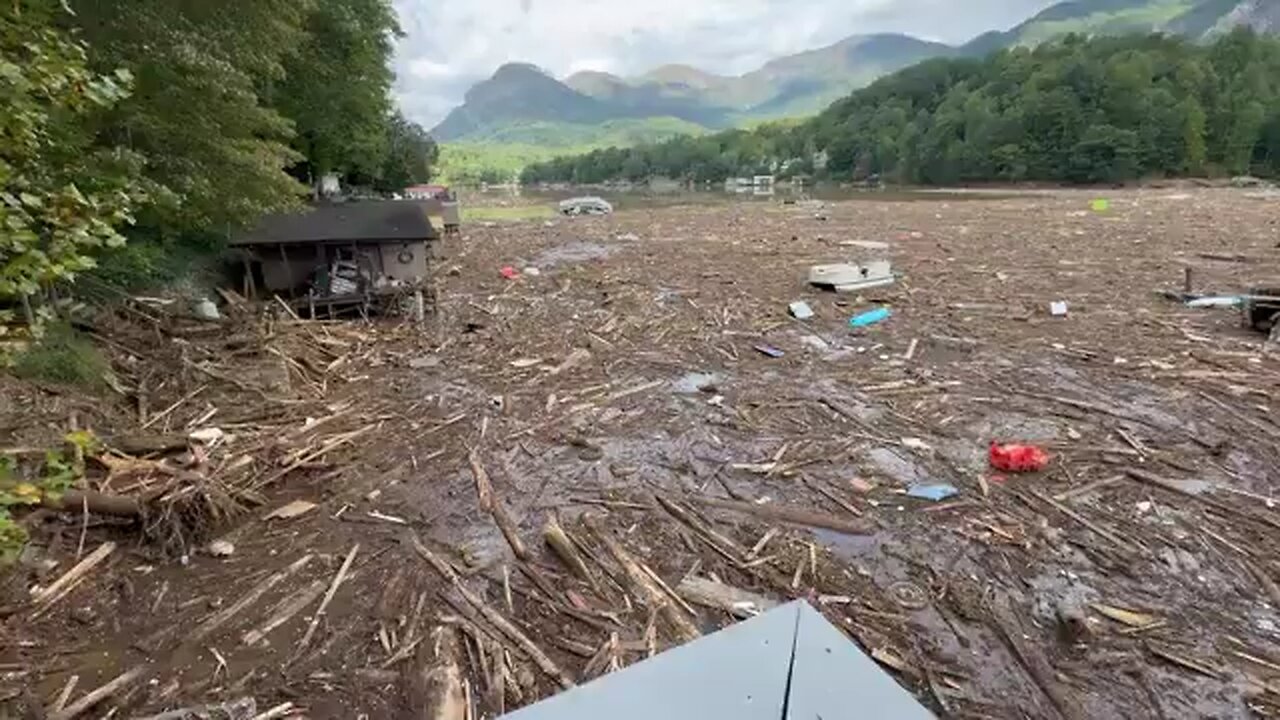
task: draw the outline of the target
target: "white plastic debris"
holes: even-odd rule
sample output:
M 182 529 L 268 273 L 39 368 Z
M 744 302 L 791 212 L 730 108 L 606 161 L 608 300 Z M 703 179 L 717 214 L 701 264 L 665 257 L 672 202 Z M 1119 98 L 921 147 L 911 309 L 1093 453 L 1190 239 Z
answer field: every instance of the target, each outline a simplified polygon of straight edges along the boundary
M 193 315 L 198 319 L 208 321 L 216 321 L 221 320 L 221 316 L 216 305 L 210 299 L 203 298 L 193 304 L 192 309 Z
M 428 369 L 438 367 L 441 363 L 440 357 L 434 355 L 424 355 L 410 360 L 409 365 L 410 369 Z
M 613 213 L 613 207 L 607 200 L 594 196 L 585 196 L 583 197 L 571 198 L 561 202 L 558 209 L 561 214 L 569 216 L 578 215 L 601 215 Z
M 209 428 L 204 428 L 193 431 L 187 436 L 191 440 L 206 445 L 211 445 L 225 438 L 227 433 L 216 427 Z
M 863 265 L 842 263 L 838 264 L 812 266 L 809 271 L 809 283 L 816 286 L 832 288 L 837 292 L 850 292 L 890 285 L 895 281 L 889 260 L 877 260 Z
M 811 319 L 814 315 L 812 308 L 804 301 L 796 301 L 789 304 L 789 310 L 792 316 L 800 320 Z
M 274 510 L 263 518 L 264 520 L 277 519 L 289 519 L 300 516 L 312 510 L 317 507 L 316 503 L 304 500 L 296 500 Z
M 887 250 L 891 248 L 888 243 L 877 241 L 855 240 L 848 240 L 838 243 L 843 247 L 854 247 L 869 250 Z
M 1064 317 L 1068 315 L 1069 309 L 1067 302 L 1063 301 L 1056 301 L 1051 303 L 1050 308 L 1051 315 L 1055 317 Z
M 235 553 L 235 547 L 231 542 L 224 540 L 213 540 L 206 547 L 206 552 L 213 557 L 228 557 Z

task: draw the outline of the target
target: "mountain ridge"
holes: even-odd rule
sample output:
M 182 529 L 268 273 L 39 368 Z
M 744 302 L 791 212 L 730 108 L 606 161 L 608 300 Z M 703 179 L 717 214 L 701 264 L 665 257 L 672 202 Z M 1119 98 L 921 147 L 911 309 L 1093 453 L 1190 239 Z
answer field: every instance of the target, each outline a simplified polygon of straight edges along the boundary
M 509 63 L 468 91 L 463 104 L 451 112 L 431 133 L 441 143 L 498 134 L 503 125 L 564 122 L 567 132 L 579 132 L 582 126 L 610 121 L 672 118 L 713 130 L 815 113 L 834 101 L 880 77 L 929 58 L 984 55 L 1003 48 L 1035 45 L 1066 33 L 1117 34 L 1136 32 L 1167 32 L 1202 41 L 1241 25 L 1262 32 L 1280 32 L 1280 3 L 1275 0 L 1067 0 L 1051 6 L 1005 30 L 988 31 L 956 47 L 897 33 L 854 34 L 830 45 L 770 60 L 755 70 L 736 76 L 718 75 L 687 64 L 666 64 L 630 78 L 599 71 L 583 71 L 558 79 L 528 63 Z

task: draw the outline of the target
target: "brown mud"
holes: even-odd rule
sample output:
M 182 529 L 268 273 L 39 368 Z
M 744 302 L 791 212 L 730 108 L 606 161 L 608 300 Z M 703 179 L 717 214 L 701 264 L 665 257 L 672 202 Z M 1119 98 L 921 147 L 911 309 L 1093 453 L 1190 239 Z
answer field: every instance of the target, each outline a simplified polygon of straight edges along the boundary
M 1155 291 L 1180 288 L 1188 265 L 1200 289 L 1230 292 L 1275 281 L 1280 266 L 1276 204 L 1227 190 L 1111 192 L 1108 212 L 1090 211 L 1091 194 L 1065 191 L 1026 197 L 798 204 L 752 203 L 625 210 L 609 217 L 471 227 L 439 248 L 438 314 L 423 331 L 389 322 L 307 328 L 309 346 L 342 347 L 344 362 L 316 356 L 301 371 L 316 392 L 228 441 L 227 457 L 251 456 L 251 509 L 215 527 L 235 548 L 226 558 L 142 537 L 134 526 L 42 510 L 26 562 L 11 573 L 0 644 L 0 715 L 53 709 L 73 676 L 67 704 L 133 670 L 82 716 L 141 717 L 170 709 L 251 698 L 257 714 L 291 703 L 272 717 L 450 717 L 434 687 L 454 677 L 472 717 L 492 717 L 734 621 L 732 613 L 687 602 L 681 579 L 707 578 L 778 601 L 808 599 L 941 717 L 1185 718 L 1275 716 L 1280 707 L 1280 510 L 1275 499 L 1280 472 L 1280 363 L 1230 310 L 1190 310 Z M 80 407 L 85 400 L 6 381 L 15 399 L 0 414 L 16 445 L 78 413 L 80 425 L 124 423 L 131 414 Z M 804 284 L 808 266 L 889 256 L 900 281 L 861 296 L 825 294 Z M 986 465 L 991 440 L 1038 442 L 1054 456 L 1046 472 L 1001 477 Z M 118 547 L 56 603 L 35 608 L 24 596 L 32 585 L 47 586 L 75 565 L 83 525 L 84 555 L 113 540 Z M 581 564 L 552 552 L 542 537 L 555 513 Z M 951 483 L 959 494 L 937 503 L 905 496 L 911 484 Z M 847 318 L 884 303 L 892 318 L 853 332 Z M 261 519 L 273 509 L 300 498 L 319 505 L 296 519 Z M 181 429 L 208 410 L 197 401 L 172 410 L 171 429 Z M 786 314 L 791 301 L 807 300 L 817 317 L 801 323 Z M 840 244 L 852 240 L 889 242 L 888 252 Z M 337 417 L 299 436 L 306 418 Z M 1199 253 L 1239 255 L 1246 263 L 1204 259 Z M 1051 301 L 1068 302 L 1068 317 L 1050 316 Z M 786 353 L 774 359 L 753 349 L 766 343 Z M 523 271 L 513 282 L 498 273 L 507 264 Z M 325 441 L 372 427 L 338 446 Z

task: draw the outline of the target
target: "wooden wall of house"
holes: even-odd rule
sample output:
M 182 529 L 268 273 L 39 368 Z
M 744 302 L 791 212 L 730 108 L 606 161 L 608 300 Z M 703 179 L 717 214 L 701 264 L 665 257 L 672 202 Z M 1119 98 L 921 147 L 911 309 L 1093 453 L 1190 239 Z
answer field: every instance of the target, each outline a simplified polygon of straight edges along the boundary
M 388 279 L 403 282 L 413 282 L 423 280 L 427 277 L 427 244 L 424 240 L 398 243 L 385 243 L 380 246 L 382 271 Z
M 313 272 L 319 267 L 327 266 L 340 259 L 350 261 L 354 257 L 359 267 L 370 274 L 376 283 L 381 276 L 393 281 L 408 283 L 424 280 L 427 276 L 429 245 L 423 241 L 376 243 L 344 244 L 286 246 L 283 254 L 278 246 L 266 246 L 255 248 L 255 257 L 261 264 L 264 289 L 271 293 L 302 292 Z

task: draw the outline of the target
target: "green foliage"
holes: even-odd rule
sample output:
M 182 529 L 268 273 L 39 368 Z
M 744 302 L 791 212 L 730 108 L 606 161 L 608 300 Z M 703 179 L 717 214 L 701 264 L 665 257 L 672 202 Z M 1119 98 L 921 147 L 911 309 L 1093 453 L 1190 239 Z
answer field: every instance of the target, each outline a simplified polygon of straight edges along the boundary
M 403 117 L 399 111 L 395 111 L 386 126 L 385 156 L 372 183 L 375 189 L 385 192 L 397 192 L 416 184 L 426 183 L 432 177 L 433 169 L 439 158 L 439 147 L 421 126 Z
M 1150 32 L 1161 28 L 1190 10 L 1197 4 L 1194 0 L 1144 0 L 1140 2 L 1104 0 L 1091 12 L 1081 12 L 1068 18 L 1033 21 L 1022 26 L 1017 33 L 1017 45 L 1031 46 L 1072 33 L 1090 34 L 1099 33 Z
M 305 22 L 305 36 L 299 47 L 284 58 L 285 79 L 273 89 L 274 105 L 294 123 L 296 131 L 293 147 L 302 154 L 314 178 L 330 173 L 377 175 L 382 168 L 389 142 L 387 127 L 393 116 L 389 92 L 393 78 L 388 62 L 400 30 L 390 0 L 313 0 Z
M 79 334 L 67 323 L 49 323 L 38 340 L 12 358 L 14 374 L 19 377 L 82 387 L 91 391 L 104 387 L 104 379 L 110 371 L 109 365 L 91 342 Z
M 481 183 L 504 183 L 518 177 L 526 166 L 550 160 L 559 155 L 585 153 L 597 148 L 622 147 L 658 142 L 683 135 L 700 136 L 709 132 L 701 126 L 674 118 L 656 118 L 613 120 L 596 125 L 543 122 L 518 124 L 490 130 L 483 141 L 446 143 L 441 149 L 438 174 L 443 182 L 458 185 L 475 185 Z
M 133 237 L 127 245 L 105 251 L 97 259 L 97 267 L 81 276 L 88 281 L 77 286 L 77 292 L 89 299 L 113 300 L 110 296 L 112 290 L 139 293 L 161 286 L 185 285 L 212 286 L 227 282 L 222 274 L 222 236 L 212 233 L 204 234 L 188 233 L 179 240 L 163 240 L 150 237 Z
M 1280 175 L 1280 39 L 1261 37 L 1241 29 L 1205 47 L 1163 36 L 1088 39 L 1073 35 L 1031 50 L 1023 48 L 997 52 L 984 59 L 931 60 L 886 77 L 838 102 L 814 119 L 795 126 L 770 126 L 623 149 L 611 148 L 531 165 L 522 174 L 523 181 L 597 182 L 651 175 L 716 181 L 765 171 L 785 175 L 819 170 L 837 179 L 881 178 L 907 184 L 945 184 L 992 181 L 1121 182 L 1145 176 L 1172 176 L 1218 168 L 1231 173 Z
M 483 133 L 470 137 L 465 144 L 482 145 L 525 145 L 548 148 L 562 148 L 566 149 L 623 146 L 659 141 L 682 135 L 699 135 L 707 133 L 708 129 L 698 124 L 672 117 L 651 117 L 638 119 L 631 118 L 605 121 L 597 124 L 588 124 L 542 121 L 514 123 L 486 129 Z
M 68 433 L 64 438 L 64 448 L 46 450 L 43 462 L 34 478 L 28 480 L 21 477 L 17 460 L 12 456 L 0 454 L 0 567 L 10 564 L 19 556 L 28 539 L 25 529 L 13 519 L 10 507 L 40 505 L 45 499 L 58 500 L 84 473 L 84 457 L 101 451 L 101 443 L 91 431 L 80 430 Z
M 122 150 L 107 154 L 91 151 L 85 127 L 99 113 L 125 99 L 132 77 L 124 70 L 99 75 L 88 69 L 85 47 L 48 24 L 40 3 L 6 3 L 0 10 L 0 162 L 0 301 L 29 298 L 52 283 L 74 279 L 77 274 L 93 267 L 96 251 L 124 243 L 117 227 L 132 221 L 131 211 L 138 191 L 122 171 L 129 163 L 130 155 Z
M 526 183 L 559 182 L 590 184 L 616 180 L 640 180 L 653 176 L 658 176 L 698 181 L 720 181 L 732 176 L 776 173 L 787 174 L 797 172 L 803 163 L 797 162 L 785 165 L 775 158 L 790 157 L 790 145 L 797 130 L 793 123 L 763 124 L 750 132 L 739 130 L 704 136 L 680 136 L 661 143 L 640 145 L 633 148 L 609 147 L 576 156 L 564 156 L 527 166 L 521 174 L 521 181 Z
M 290 207 L 303 190 L 283 169 L 301 158 L 287 145 L 294 134 L 289 119 L 260 101 L 259 91 L 283 76 L 285 60 L 304 38 L 302 4 L 287 0 L 253 0 L 233 3 L 226 0 L 68 0 L 75 13 L 61 19 L 88 42 L 92 64 L 99 69 L 127 68 L 135 78 L 135 92 L 97 126 L 101 143 L 126 147 L 143 158 L 142 176 L 152 200 L 139 214 L 139 222 L 171 238 L 206 228 L 253 222 L 261 213 Z
M 64 284 L 92 267 L 105 250 L 123 245 L 122 226 L 131 225 L 130 237 L 155 243 L 140 253 L 108 253 L 116 266 L 100 273 L 100 278 L 120 277 L 131 284 L 144 277 L 173 276 L 152 250 L 185 258 L 187 249 L 217 249 L 206 240 L 255 222 L 265 213 L 296 207 L 308 189 L 294 178 L 337 170 L 351 183 L 391 190 L 428 179 L 437 150 L 422 129 L 392 111 L 390 58 L 398 29 L 390 0 L 11 0 L 0 5 L 0 259 L 0 308 L 13 308 L 54 283 Z M 0 332 L 13 317 L 13 310 L 0 310 Z

